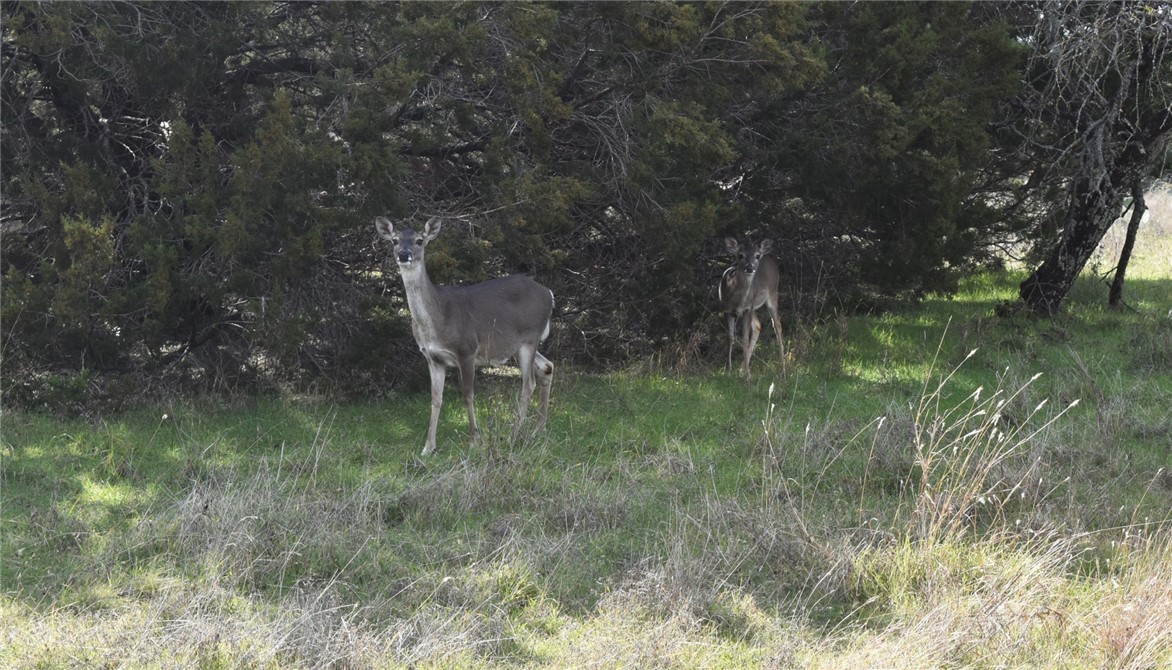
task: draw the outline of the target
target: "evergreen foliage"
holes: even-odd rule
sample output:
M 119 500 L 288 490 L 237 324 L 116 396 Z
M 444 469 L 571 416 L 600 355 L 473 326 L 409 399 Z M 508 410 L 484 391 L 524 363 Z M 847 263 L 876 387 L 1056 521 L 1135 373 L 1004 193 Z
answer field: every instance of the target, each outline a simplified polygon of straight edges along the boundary
M 4 373 L 19 391 L 39 372 L 97 370 L 158 378 L 170 374 L 229 389 L 261 378 L 321 377 L 366 388 L 417 367 L 400 288 L 369 225 L 374 217 L 443 216 L 455 222 L 429 255 L 431 276 L 440 283 L 478 280 L 509 272 L 533 273 L 559 297 L 560 331 L 551 342 L 556 357 L 605 363 L 719 329 L 713 287 L 726 264 L 718 240 L 727 234 L 774 238 L 793 319 L 822 308 L 950 290 L 964 268 L 987 259 L 989 244 L 1014 231 L 1040 237 L 1046 226 L 1026 226 L 1013 194 L 1030 169 L 1004 112 L 1020 90 L 1028 46 L 1014 35 L 1030 13 L 967 3 L 25 3 L 3 3 L 2 302 Z

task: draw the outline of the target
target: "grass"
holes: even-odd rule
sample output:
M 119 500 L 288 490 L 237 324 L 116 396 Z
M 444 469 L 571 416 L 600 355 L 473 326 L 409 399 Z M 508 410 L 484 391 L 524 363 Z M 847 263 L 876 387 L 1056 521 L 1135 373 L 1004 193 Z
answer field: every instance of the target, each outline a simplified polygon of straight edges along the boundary
M 768 343 L 758 349 L 752 386 L 719 372 L 721 361 L 680 371 L 649 365 L 607 375 L 560 369 L 548 431 L 508 445 L 516 377 L 486 375 L 477 386 L 485 444 L 472 451 L 458 401 L 445 406 L 437 454 L 420 459 L 429 403 L 424 393 L 342 405 L 318 399 L 179 400 L 90 421 L 12 410 L 4 412 L 0 475 L 0 666 L 17 668 L 622 667 L 1157 668 L 1172 665 L 1172 324 L 1172 273 L 1165 267 L 1167 230 L 1132 264 L 1127 311 L 1106 310 L 1106 286 L 1091 274 L 1079 284 L 1065 316 L 1048 320 L 993 315 L 1022 278 L 1012 273 L 973 277 L 955 299 L 931 298 L 923 307 L 796 328 L 790 378 L 779 383 Z

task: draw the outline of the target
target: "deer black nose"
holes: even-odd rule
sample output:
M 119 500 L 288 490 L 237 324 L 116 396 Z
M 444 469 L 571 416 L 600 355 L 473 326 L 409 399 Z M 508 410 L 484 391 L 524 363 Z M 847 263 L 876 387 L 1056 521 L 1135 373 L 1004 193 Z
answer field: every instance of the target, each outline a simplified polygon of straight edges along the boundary
M 412 261 L 412 255 L 409 249 L 402 249 L 398 255 L 398 263 L 408 263 Z

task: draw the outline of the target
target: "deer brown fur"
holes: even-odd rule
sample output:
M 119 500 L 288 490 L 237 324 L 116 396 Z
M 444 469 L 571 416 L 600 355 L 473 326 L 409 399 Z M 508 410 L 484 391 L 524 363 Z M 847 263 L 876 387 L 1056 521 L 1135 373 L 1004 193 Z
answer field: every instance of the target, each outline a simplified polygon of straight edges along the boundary
M 779 271 L 776 262 L 768 253 L 772 248 L 772 240 L 766 239 L 757 245 L 729 237 L 725 239 L 725 247 L 736 256 L 736 263 L 722 274 L 718 290 L 721 307 L 727 318 L 728 352 L 726 370 L 731 372 L 735 337 L 735 323 L 739 318 L 742 322 L 743 375 L 746 382 L 751 380 L 750 362 L 762 327 L 755 311 L 764 305 L 768 309 L 779 346 L 781 376 L 785 377 L 785 349 L 779 315 L 778 300 Z
M 396 229 L 388 219 L 379 216 L 374 222 L 379 235 L 390 243 L 404 283 L 414 336 L 429 366 L 432 398 L 430 423 L 423 454 L 427 455 L 436 449 L 436 433 L 447 367 L 455 367 L 458 372 L 473 445 L 479 443 L 480 433 L 474 409 L 474 378 L 476 366 L 500 364 L 515 356 L 521 373 L 522 387 L 513 438 L 520 432 L 535 387 L 541 387 L 537 430 L 545 426 L 554 367 L 537 349 L 549 332 L 554 301 L 552 292 L 529 277 L 512 275 L 466 286 L 437 286 L 429 280 L 424 262 L 426 246 L 439 234 L 442 223 L 438 218 L 429 219 L 421 233 L 408 228 Z

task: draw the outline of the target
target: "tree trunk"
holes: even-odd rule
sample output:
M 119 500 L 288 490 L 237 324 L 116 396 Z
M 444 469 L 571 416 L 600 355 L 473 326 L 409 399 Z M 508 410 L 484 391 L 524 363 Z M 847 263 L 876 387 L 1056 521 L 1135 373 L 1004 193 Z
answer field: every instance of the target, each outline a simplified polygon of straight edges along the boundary
M 1132 186 L 1133 204 L 1133 210 L 1129 222 L 1124 242 L 1110 290 L 1108 304 L 1112 307 L 1120 307 L 1123 301 L 1122 297 L 1127 267 L 1133 250 L 1139 226 L 1146 211 L 1146 204 L 1141 180 L 1137 180 Z
M 1086 178 L 1080 178 L 1071 196 L 1062 238 L 1041 264 L 1020 286 L 1020 298 L 1033 311 L 1050 316 L 1056 313 L 1088 260 L 1118 215 L 1123 199 L 1123 187 L 1115 180 L 1103 180 L 1098 189 L 1093 189 Z
M 1020 287 L 1019 295 L 1026 306 L 1047 316 L 1056 312 L 1104 235 L 1120 214 L 1125 194 L 1143 179 L 1150 161 L 1162 154 L 1165 142 L 1172 129 L 1172 109 L 1167 105 L 1166 88 L 1159 85 L 1167 78 L 1166 56 L 1172 48 L 1172 34 L 1166 16 L 1131 3 L 1098 3 L 1051 3 L 1056 11 L 1044 26 L 1040 36 L 1055 43 L 1041 49 L 1036 64 L 1048 68 L 1053 80 L 1046 86 L 1042 104 L 1056 113 L 1050 118 L 1063 127 L 1067 140 L 1062 153 L 1071 152 L 1073 173 L 1068 187 L 1061 239 Z M 1099 54 L 1101 62 L 1086 54 Z
M 1172 128 L 1172 110 L 1163 110 L 1143 126 L 1147 136 L 1130 141 L 1113 159 L 1103 177 L 1081 175 L 1072 186 L 1061 240 L 1049 253 L 1039 267 L 1020 285 L 1019 294 L 1024 304 L 1032 310 L 1045 315 L 1056 313 L 1089 258 L 1121 211 L 1125 190 L 1141 182 L 1148 165 L 1149 157 L 1160 149 Z

